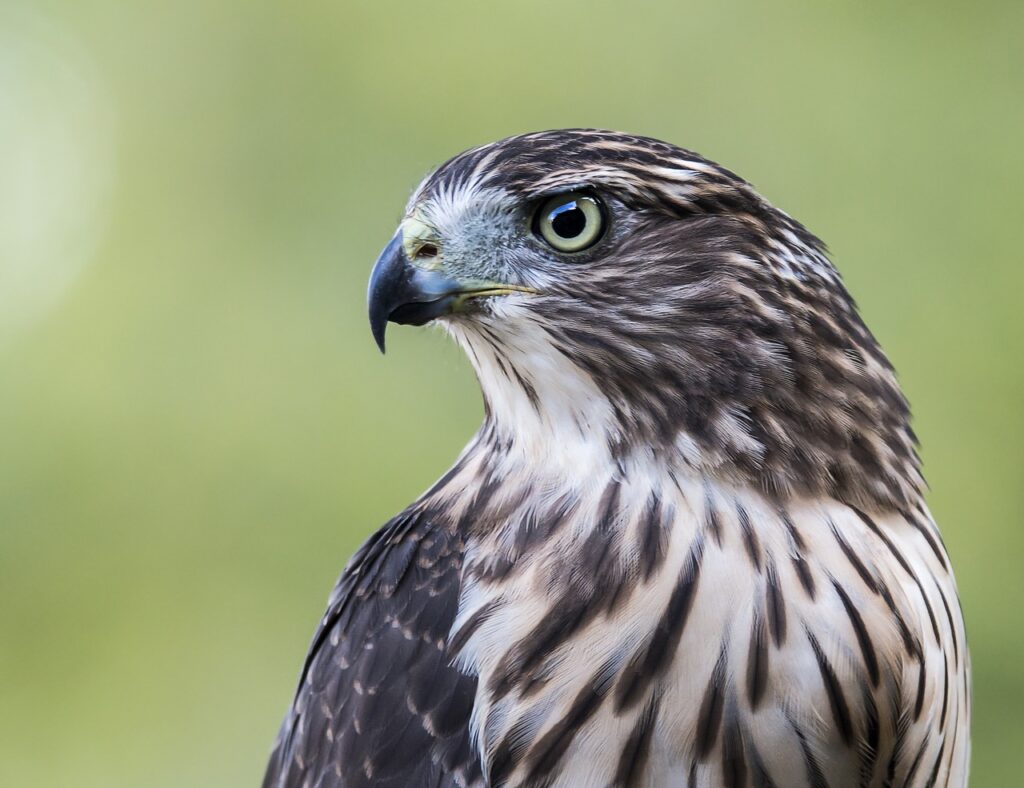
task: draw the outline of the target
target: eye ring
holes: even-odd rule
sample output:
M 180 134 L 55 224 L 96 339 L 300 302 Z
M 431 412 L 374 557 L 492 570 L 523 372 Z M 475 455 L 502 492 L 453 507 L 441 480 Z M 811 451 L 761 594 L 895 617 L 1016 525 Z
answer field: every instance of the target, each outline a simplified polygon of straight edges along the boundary
M 595 196 L 584 192 L 571 192 L 552 197 L 542 202 L 535 215 L 533 231 L 536 235 L 555 250 L 564 253 L 574 253 L 582 251 L 592 246 L 602 237 L 605 227 L 605 214 L 603 206 Z

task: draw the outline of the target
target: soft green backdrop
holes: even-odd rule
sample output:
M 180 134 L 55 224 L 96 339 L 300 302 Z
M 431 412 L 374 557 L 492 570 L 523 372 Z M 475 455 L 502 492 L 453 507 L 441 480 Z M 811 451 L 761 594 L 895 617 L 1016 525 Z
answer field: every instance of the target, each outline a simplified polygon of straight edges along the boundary
M 524 130 L 572 125 L 613 127 L 661 137 L 701 151 L 739 172 L 828 241 L 854 295 L 894 361 L 914 406 L 935 510 L 958 572 L 975 668 L 974 786 L 1024 785 L 1024 615 L 1024 321 L 1021 317 L 1024 148 L 1024 3 L 549 2 L 480 3 L 0 0 L 0 786 L 255 786 L 327 592 L 353 548 L 444 470 L 481 419 L 479 398 L 467 363 L 437 332 L 392 329 L 388 358 L 377 355 L 364 318 L 365 278 L 414 184 L 433 165 L 468 146 Z

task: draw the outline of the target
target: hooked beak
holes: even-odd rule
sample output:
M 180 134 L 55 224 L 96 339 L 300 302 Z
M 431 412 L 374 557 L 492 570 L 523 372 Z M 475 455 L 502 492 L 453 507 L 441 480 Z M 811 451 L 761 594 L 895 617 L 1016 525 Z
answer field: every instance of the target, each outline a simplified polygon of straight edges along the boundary
M 471 298 L 507 294 L 513 292 L 536 292 L 529 288 L 478 281 L 462 281 L 450 277 L 438 270 L 427 270 L 412 264 L 406 255 L 400 230 L 383 250 L 372 271 L 368 291 L 368 306 L 370 327 L 375 341 L 382 353 L 385 351 L 385 333 L 388 322 L 420 326 L 436 318 L 459 311 Z

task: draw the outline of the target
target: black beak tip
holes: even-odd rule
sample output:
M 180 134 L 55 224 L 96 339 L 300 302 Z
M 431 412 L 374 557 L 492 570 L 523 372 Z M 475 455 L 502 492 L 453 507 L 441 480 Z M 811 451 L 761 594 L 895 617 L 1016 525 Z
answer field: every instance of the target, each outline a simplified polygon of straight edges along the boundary
M 387 322 L 387 318 L 377 319 L 371 314 L 371 330 L 374 340 L 382 355 L 386 353 L 385 342 L 385 337 Z
M 393 308 L 402 288 L 402 284 L 407 274 L 405 257 L 402 251 L 400 235 L 396 235 L 385 248 L 372 271 L 368 289 L 368 314 L 372 336 L 381 352 L 385 353 L 385 332 Z
M 390 314 L 389 303 L 371 290 L 368 302 L 368 315 L 372 336 L 381 353 L 385 354 L 385 336 Z

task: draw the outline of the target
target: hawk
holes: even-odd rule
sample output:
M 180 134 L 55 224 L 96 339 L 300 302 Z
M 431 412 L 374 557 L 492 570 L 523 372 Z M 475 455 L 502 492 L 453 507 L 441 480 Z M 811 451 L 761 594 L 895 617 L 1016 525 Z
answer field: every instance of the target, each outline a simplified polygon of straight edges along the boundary
M 483 425 L 437 484 L 370 538 L 349 562 L 331 596 L 273 751 L 264 784 L 267 788 L 389 786 L 965 786 L 968 772 L 970 704 L 969 658 L 955 582 L 943 543 L 927 506 L 909 409 L 887 358 L 861 319 L 821 241 L 730 171 L 692 152 L 647 137 L 575 128 L 516 136 L 459 154 L 423 180 L 370 276 L 369 313 L 372 332 L 383 351 L 385 325 L 438 323 L 466 350 L 486 404 Z

